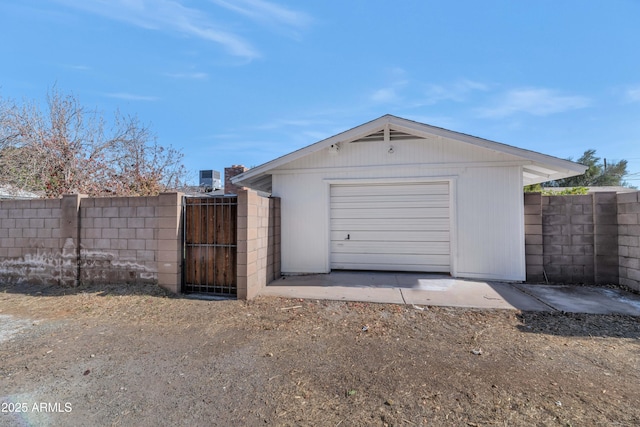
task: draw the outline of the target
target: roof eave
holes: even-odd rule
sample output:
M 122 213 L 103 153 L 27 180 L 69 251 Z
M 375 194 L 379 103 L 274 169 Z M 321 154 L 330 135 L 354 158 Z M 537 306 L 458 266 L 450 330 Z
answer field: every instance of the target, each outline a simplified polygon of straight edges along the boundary
M 536 162 L 523 166 L 523 185 L 533 185 L 545 182 L 567 178 L 584 174 L 587 168 L 588 167 L 565 160 L 563 166 L 567 166 L 567 162 L 569 163 L 568 167 L 556 167 L 553 169 L 549 169 L 549 164 L 547 163 L 543 164 Z
M 393 116 L 386 115 L 379 118 L 353 128 L 287 154 L 265 163 L 236 176 L 231 179 L 233 184 L 240 184 L 255 176 L 318 151 L 324 148 L 340 142 L 355 140 L 376 131 L 383 129 Z
M 425 138 L 441 137 L 459 141 L 500 153 L 508 154 L 522 159 L 533 167 L 548 171 L 547 173 L 529 174 L 525 173 L 526 165 L 523 169 L 523 182 L 528 185 L 580 175 L 586 171 L 587 167 L 571 161 L 477 137 L 417 122 L 387 114 L 381 117 L 295 151 L 258 166 L 232 178 L 232 183 L 241 185 L 267 192 L 271 192 L 271 175 L 268 171 L 323 149 L 337 143 L 353 141 L 375 132 L 383 129 L 388 125 L 392 125 L 395 129 Z

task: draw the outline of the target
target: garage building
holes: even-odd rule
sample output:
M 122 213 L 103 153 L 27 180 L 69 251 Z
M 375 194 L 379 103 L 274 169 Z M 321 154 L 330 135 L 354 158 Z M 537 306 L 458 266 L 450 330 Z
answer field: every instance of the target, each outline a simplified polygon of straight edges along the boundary
M 525 259 L 523 186 L 583 174 L 586 168 L 570 161 L 389 115 L 379 118 L 249 170 L 233 178 L 234 183 L 281 197 L 281 268 L 283 274 L 327 273 L 333 270 L 401 271 L 447 273 L 454 277 L 525 281 Z

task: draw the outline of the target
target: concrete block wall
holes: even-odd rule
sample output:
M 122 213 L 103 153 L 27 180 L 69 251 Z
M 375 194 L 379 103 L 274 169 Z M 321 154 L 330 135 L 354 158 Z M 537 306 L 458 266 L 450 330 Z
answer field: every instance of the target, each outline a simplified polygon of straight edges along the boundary
M 557 196 L 543 196 L 539 193 L 525 193 L 525 244 L 527 268 L 527 281 L 534 282 L 547 281 L 557 283 L 618 284 L 618 214 L 617 195 L 613 192 L 603 192 L 585 195 Z
M 181 283 L 182 248 L 181 233 L 182 195 L 178 193 L 164 193 L 154 197 L 134 197 L 90 198 L 80 195 L 64 195 L 62 199 L 40 200 L 0 201 L 0 280 L 35 283 L 56 284 L 71 286 L 81 283 L 155 283 L 174 292 L 179 292 Z
M 594 232 L 593 201 L 591 195 L 578 195 L 574 196 L 542 196 L 542 203 L 543 264 L 548 280 L 552 282 L 575 283 L 592 283 L 594 278 Z
M 276 197 L 270 197 L 269 199 L 268 218 L 266 223 L 263 221 L 262 227 L 268 227 L 267 239 L 266 276 L 266 284 L 281 277 L 281 255 L 280 251 L 281 245 L 281 224 L 280 205 L 281 199 Z
M 241 190 L 237 192 L 238 202 L 237 233 L 238 237 L 237 256 L 237 295 L 239 299 L 253 299 L 263 287 L 280 276 L 280 199 L 263 197 L 251 190 Z
M 34 283 L 56 284 L 67 279 L 67 276 L 75 271 L 75 246 L 73 241 L 67 242 L 67 237 L 63 236 L 61 228 L 63 199 L 43 200 L 0 200 L 0 280 L 15 282 L 20 281 L 26 281 Z M 66 248 L 66 255 L 71 255 L 63 258 L 63 248 Z M 65 232 L 69 232 L 70 225 L 68 223 Z
M 525 230 L 526 277 L 527 282 L 541 282 L 545 280 L 545 276 L 543 258 L 543 244 L 542 221 L 542 197 L 541 193 L 525 193 L 524 198 Z
M 112 198 L 82 198 L 80 205 L 80 240 L 81 244 L 80 255 L 81 266 L 80 282 L 87 283 L 157 283 L 157 223 L 158 197 L 114 197 Z
M 594 264 L 595 262 L 594 281 L 595 284 L 619 284 L 619 272 L 618 235 L 619 231 L 617 215 L 617 199 L 618 195 L 614 192 L 599 192 L 593 194 L 594 236 Z
M 182 212 L 183 193 L 162 193 L 158 196 L 157 207 L 157 218 L 158 222 L 155 231 L 155 236 L 157 243 L 157 250 L 156 255 L 158 276 L 157 281 L 158 285 L 172 292 L 177 293 L 181 292 L 183 247 L 182 234 L 183 221 Z
M 618 243 L 619 267 L 619 283 L 640 292 L 640 192 L 631 193 L 619 194 L 617 198 Z

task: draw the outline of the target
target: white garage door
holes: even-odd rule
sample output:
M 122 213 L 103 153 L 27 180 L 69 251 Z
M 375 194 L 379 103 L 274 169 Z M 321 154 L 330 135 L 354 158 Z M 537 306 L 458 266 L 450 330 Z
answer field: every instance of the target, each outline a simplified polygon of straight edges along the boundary
M 355 184 L 333 184 L 330 189 L 331 217 L 331 269 L 410 271 L 439 272 L 450 272 L 450 237 L 449 186 L 448 182 L 425 183 Z

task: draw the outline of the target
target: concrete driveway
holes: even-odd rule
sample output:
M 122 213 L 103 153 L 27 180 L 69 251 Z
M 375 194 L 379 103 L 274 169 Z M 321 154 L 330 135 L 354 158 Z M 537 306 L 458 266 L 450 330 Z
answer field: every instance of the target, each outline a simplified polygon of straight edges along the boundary
M 280 296 L 293 298 L 318 299 L 404 304 L 420 306 L 424 305 L 500 309 L 512 309 L 526 311 L 554 311 L 597 314 L 622 314 L 640 316 L 640 295 L 614 289 L 597 287 L 541 285 L 455 279 L 444 275 L 404 273 L 350 272 L 333 272 L 329 274 L 295 276 L 286 276 L 272 282 L 259 293 L 263 295 Z

